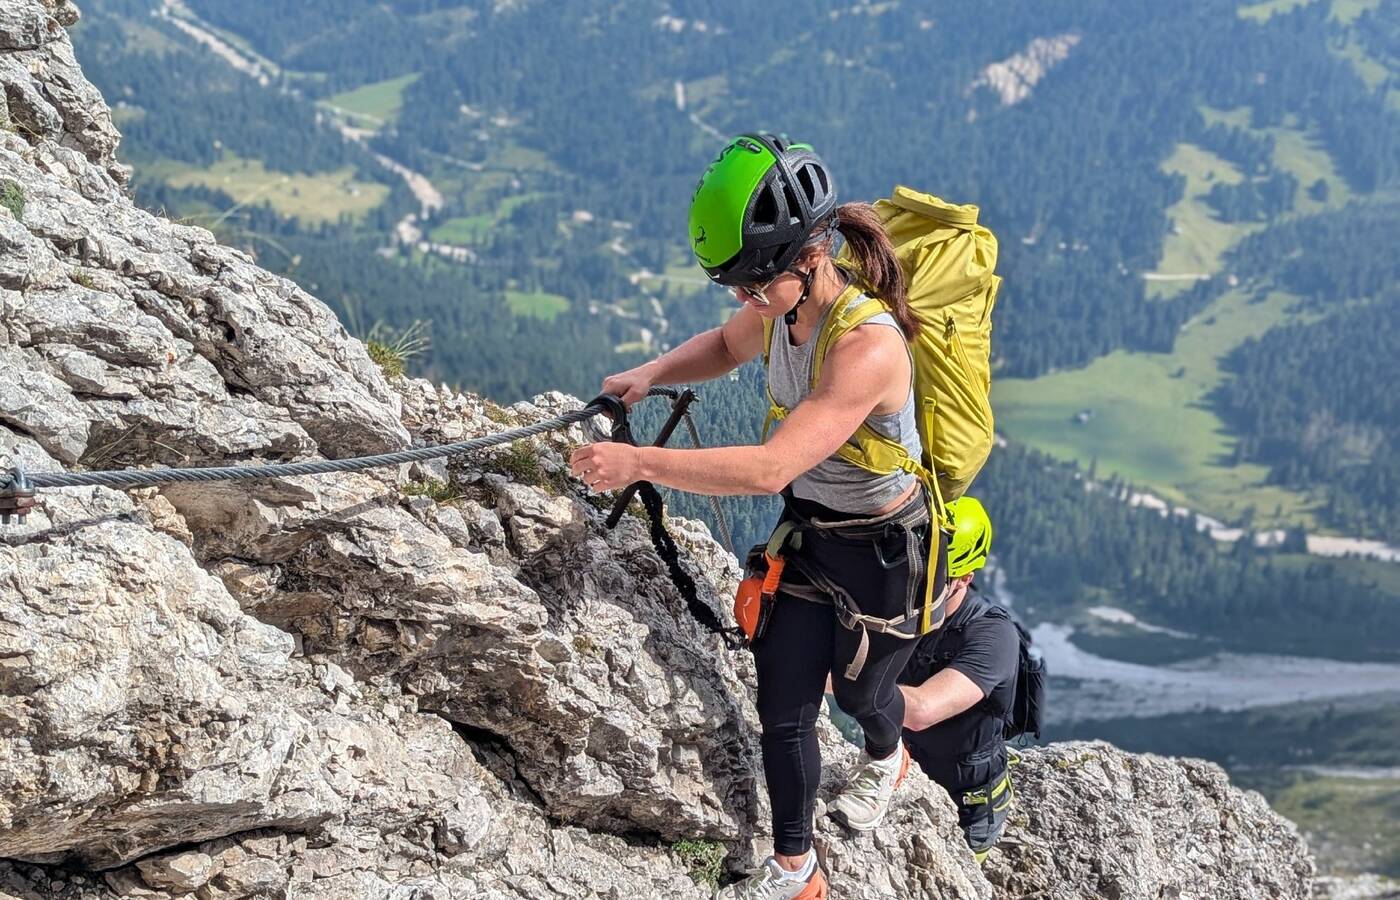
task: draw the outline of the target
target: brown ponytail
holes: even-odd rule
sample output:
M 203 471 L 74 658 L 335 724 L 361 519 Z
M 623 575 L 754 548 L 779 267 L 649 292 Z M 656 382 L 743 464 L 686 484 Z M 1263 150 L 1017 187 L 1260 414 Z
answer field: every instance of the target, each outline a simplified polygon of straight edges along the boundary
M 920 324 L 908 306 L 906 279 L 894 251 L 893 245 L 883 226 L 882 220 L 871 204 L 854 202 L 840 205 L 836 211 L 836 229 L 844 238 L 856 265 L 857 273 L 876 296 L 885 301 L 908 340 L 913 340 L 918 334 Z

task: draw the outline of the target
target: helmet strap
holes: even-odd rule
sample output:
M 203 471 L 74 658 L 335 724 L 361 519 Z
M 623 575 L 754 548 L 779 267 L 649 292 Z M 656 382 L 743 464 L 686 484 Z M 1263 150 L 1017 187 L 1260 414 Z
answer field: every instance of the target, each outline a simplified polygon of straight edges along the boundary
M 815 265 L 804 273 L 803 280 L 803 289 L 794 307 L 784 314 L 784 321 L 789 326 L 793 325 L 797 322 L 798 309 L 808 300 L 816 268 Z

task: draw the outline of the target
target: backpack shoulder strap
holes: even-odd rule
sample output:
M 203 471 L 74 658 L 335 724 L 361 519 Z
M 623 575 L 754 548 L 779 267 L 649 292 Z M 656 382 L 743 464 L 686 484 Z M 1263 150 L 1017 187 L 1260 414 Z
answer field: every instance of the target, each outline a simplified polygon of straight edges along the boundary
M 764 318 L 761 321 L 763 332 L 763 349 L 762 354 L 764 367 L 766 372 L 769 361 L 774 331 L 774 324 L 772 320 Z
M 819 380 L 824 361 L 832 345 L 843 336 L 882 312 L 888 312 L 888 307 L 882 300 L 864 294 L 854 281 L 839 295 L 818 336 L 813 356 L 811 372 L 811 385 L 814 389 Z

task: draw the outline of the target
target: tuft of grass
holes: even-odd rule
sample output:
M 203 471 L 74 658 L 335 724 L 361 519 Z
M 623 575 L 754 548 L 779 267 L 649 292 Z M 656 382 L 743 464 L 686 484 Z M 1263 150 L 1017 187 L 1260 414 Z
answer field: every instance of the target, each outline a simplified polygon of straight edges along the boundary
M 718 888 L 726 851 L 724 845 L 717 841 L 698 839 L 683 839 L 672 845 L 671 850 L 689 870 L 690 877 L 696 884 L 705 885 L 713 890 Z
M 70 281 L 85 288 L 92 289 L 95 287 L 95 281 L 90 273 L 83 271 L 76 271 L 69 274 Z
M 1055 762 L 1055 767 L 1063 771 L 1082 766 L 1095 758 L 1095 754 L 1091 752 L 1086 752 L 1073 759 L 1060 759 Z
M 573 645 L 575 649 L 580 655 L 587 656 L 592 656 L 596 655 L 598 649 L 594 641 L 586 635 L 579 634 L 573 638 Z
M 514 418 L 508 410 L 492 401 L 486 398 L 483 406 L 483 410 L 486 417 L 494 423 L 504 425 L 512 425 L 516 424 Z
M 26 199 L 22 186 L 13 180 L 5 179 L 0 182 L 0 206 L 10 211 L 17 221 L 23 221 Z
M 378 321 L 363 340 L 371 360 L 378 364 L 386 377 L 393 378 L 405 374 L 407 360 L 426 351 L 430 342 L 426 333 L 427 323 L 422 320 L 416 320 L 405 329 L 397 331 Z
M 461 493 L 452 483 L 430 478 L 422 481 L 411 481 L 402 486 L 402 493 L 406 496 L 425 496 L 437 503 L 445 503 L 461 498 Z
M 505 476 L 516 483 L 542 488 L 555 495 L 562 495 L 568 492 L 569 486 L 568 477 L 561 471 L 550 472 L 543 464 L 536 449 L 529 440 L 519 439 L 490 457 L 488 464 L 489 469 Z
M 518 483 L 541 487 L 550 481 L 534 449 L 527 440 L 521 439 L 513 442 L 504 450 L 496 454 L 493 459 L 495 469 Z

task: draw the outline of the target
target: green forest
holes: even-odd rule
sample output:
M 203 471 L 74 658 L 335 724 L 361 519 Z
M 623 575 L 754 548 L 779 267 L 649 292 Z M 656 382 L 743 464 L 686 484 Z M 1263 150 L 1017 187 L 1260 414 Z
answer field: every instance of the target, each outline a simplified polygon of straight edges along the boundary
M 1226 378 L 1203 402 L 1233 434 L 1231 464 L 1264 466 L 1270 483 L 1317 498 L 1311 521 L 1358 536 L 1397 539 L 1397 409 L 1384 372 L 1395 355 L 1395 259 L 1381 251 L 1400 229 L 1392 192 L 1400 176 L 1400 111 L 1395 83 L 1400 0 L 1369 1 L 1345 17 L 1330 3 L 1279 4 L 1270 15 L 1242 15 L 1233 2 L 1205 0 L 1188 16 L 1151 0 L 1097 1 L 1057 8 L 1016 0 L 993 18 L 976 6 L 868 4 L 841 10 L 802 0 L 769 17 L 717 0 L 629 1 L 605 13 L 585 5 L 428 0 L 279 3 L 188 0 L 189 23 L 217 34 L 267 76 L 262 83 L 195 46 L 148 0 L 95 1 L 74 37 L 85 69 L 115 106 L 139 202 L 212 229 L 326 300 L 358 334 L 423 326 L 429 342 L 409 372 L 510 402 L 551 388 L 591 397 L 603 378 L 722 320 L 733 300 L 700 280 L 682 240 L 684 210 L 696 177 L 724 134 L 765 127 L 813 141 L 834 168 L 843 197 L 875 198 L 900 181 L 977 205 L 1000 238 L 1004 287 L 994 315 L 996 377 L 1032 377 L 1082 366 L 1113 352 L 1166 353 L 1230 290 L 1288 308 L 1287 316 L 1219 361 Z M 1015 592 L 1048 616 L 1106 596 L 1153 622 L 1188 618 L 1226 646 L 1382 659 L 1395 650 L 1354 621 L 1394 623 L 1395 596 L 1339 563 L 1227 545 L 1120 499 L 1134 484 L 1012 444 L 998 451 L 976 488 L 997 510 L 1000 562 Z M 1189 277 L 1172 268 L 1189 178 L 1170 166 L 1186 146 L 1220 169 L 1200 172 L 1202 213 L 1241 237 L 1194 286 L 1158 290 L 1144 276 Z M 696 415 L 707 444 L 756 441 L 762 374 L 750 367 L 703 389 Z M 771 497 L 725 500 L 740 548 L 763 537 L 777 510 Z M 987 76 L 989 64 L 1020 55 L 1041 72 L 1009 99 Z M 1324 617 L 1292 608 L 1298 596 L 1330 586 L 1353 617 Z M 376 153 L 423 174 L 442 196 L 431 210 Z M 675 510 L 709 519 L 704 499 L 673 495 Z

